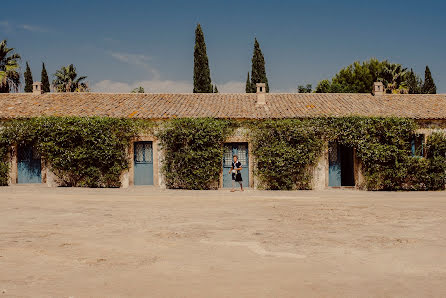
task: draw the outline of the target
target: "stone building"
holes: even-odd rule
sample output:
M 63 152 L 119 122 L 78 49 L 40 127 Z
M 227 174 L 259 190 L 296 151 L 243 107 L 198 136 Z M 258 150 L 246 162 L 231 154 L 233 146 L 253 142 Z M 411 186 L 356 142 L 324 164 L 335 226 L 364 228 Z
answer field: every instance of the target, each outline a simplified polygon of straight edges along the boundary
M 54 93 L 42 94 L 40 85 L 36 82 L 33 93 L 0 94 L 0 120 L 46 116 L 104 116 L 108 117 L 144 119 L 148 121 L 161 121 L 173 118 L 191 118 L 208 117 L 245 120 L 250 119 L 306 118 L 317 117 L 369 116 L 395 116 L 413 119 L 419 124 L 418 139 L 414 141 L 414 146 L 422 146 L 427 136 L 434 131 L 446 129 L 446 95 L 408 94 L 397 95 L 385 94 L 382 84 L 376 83 L 372 94 L 323 94 L 313 93 L 297 94 L 265 93 L 265 86 L 258 84 L 256 94 L 135 94 L 77 93 Z M 362 183 L 361 165 L 355 155 L 355 150 L 335 144 L 328 144 L 313 171 L 312 189 L 324 189 L 330 187 L 355 187 Z M 164 187 L 161 171 L 162 153 L 157 138 L 152 135 L 139 135 L 134 138 L 128 152 L 130 169 L 121 175 L 122 186 L 149 185 Z M 10 159 L 10 184 L 21 183 L 44 183 L 50 186 L 58 186 L 57 179 L 32 148 L 16 148 Z M 253 188 L 257 188 L 258 182 L 254 174 L 255 161 L 251 153 L 252 146 L 244 128 L 237 130 L 226 140 L 219 187 L 227 187 L 231 183 L 223 169 L 229 167 L 232 155 L 237 153 L 246 171 L 244 180 Z

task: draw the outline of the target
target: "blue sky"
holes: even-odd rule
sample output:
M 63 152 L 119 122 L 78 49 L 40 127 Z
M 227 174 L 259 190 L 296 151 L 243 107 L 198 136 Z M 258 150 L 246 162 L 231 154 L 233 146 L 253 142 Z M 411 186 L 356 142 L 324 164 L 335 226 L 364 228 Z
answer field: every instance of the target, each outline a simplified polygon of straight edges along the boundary
M 0 18 L 0 39 L 7 39 L 10 47 L 16 48 L 23 58 L 22 65 L 29 60 L 35 80 L 40 80 L 41 62 L 44 61 L 50 75 L 63 65 L 75 64 L 79 74 L 86 75 L 93 91 L 126 92 L 139 85 L 145 86 L 146 92 L 192 92 L 194 31 L 197 22 L 201 23 L 205 34 L 212 79 L 222 92 L 244 92 L 244 83 L 249 70 L 254 37 L 258 38 L 266 60 L 267 74 L 272 92 L 295 92 L 297 85 L 311 83 L 314 87 L 320 79 L 330 78 L 340 69 L 356 60 L 364 60 L 373 57 L 390 60 L 411 68 L 424 77 L 424 67 L 429 64 L 439 92 L 446 93 L 446 5 L 445 1 L 383 1 L 379 0 L 311 1 L 193 1 L 112 1 L 48 1 L 16 1 L 3 2 Z

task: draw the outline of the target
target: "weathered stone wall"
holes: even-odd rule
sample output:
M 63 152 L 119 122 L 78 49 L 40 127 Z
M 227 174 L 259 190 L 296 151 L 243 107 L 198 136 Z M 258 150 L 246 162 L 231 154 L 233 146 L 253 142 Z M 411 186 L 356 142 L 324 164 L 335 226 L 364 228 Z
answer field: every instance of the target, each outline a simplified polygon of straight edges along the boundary
M 312 176 L 313 176 L 311 184 L 311 188 L 314 190 L 322 190 L 327 188 L 328 184 L 328 165 L 329 167 L 328 160 L 328 144 L 325 144 L 322 153 L 319 158 L 316 165 L 313 167 Z

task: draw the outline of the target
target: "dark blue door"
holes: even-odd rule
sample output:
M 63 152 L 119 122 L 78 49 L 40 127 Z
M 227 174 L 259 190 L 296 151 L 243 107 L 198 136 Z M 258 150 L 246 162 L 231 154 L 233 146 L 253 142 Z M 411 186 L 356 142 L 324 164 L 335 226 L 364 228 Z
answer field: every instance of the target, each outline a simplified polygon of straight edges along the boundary
M 18 178 L 17 182 L 20 184 L 27 183 L 41 183 L 41 160 L 39 152 L 32 146 L 19 146 L 17 154 Z
M 333 187 L 348 186 L 355 186 L 354 175 L 354 168 L 353 149 L 349 147 L 341 145 L 334 142 L 329 144 L 329 186 Z
M 153 157 L 152 142 L 134 142 L 134 185 L 153 185 Z
M 332 187 L 337 187 L 341 186 L 341 169 L 340 150 L 340 146 L 336 143 L 334 142 L 329 144 L 329 186 Z
M 242 168 L 241 173 L 243 181 L 243 187 L 249 187 L 249 168 L 248 147 L 248 143 L 228 143 L 224 145 L 223 168 L 223 187 L 228 188 L 232 187 L 232 174 L 228 174 L 229 171 L 232 165 L 233 155 L 238 155 L 238 160 L 242 163 Z

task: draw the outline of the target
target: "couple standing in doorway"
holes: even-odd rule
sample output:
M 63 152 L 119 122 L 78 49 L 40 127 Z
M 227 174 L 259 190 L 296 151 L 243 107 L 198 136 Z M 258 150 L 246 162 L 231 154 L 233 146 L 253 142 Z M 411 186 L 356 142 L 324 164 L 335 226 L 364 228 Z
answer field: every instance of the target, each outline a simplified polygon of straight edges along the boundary
M 240 190 L 244 192 L 242 182 L 243 181 L 241 173 L 242 167 L 242 165 L 240 161 L 238 161 L 238 157 L 237 155 L 233 155 L 233 159 L 231 169 L 229 170 L 229 174 L 232 174 L 232 187 L 231 192 L 234 192 L 235 190 L 235 183 L 238 182 L 240 186 Z

